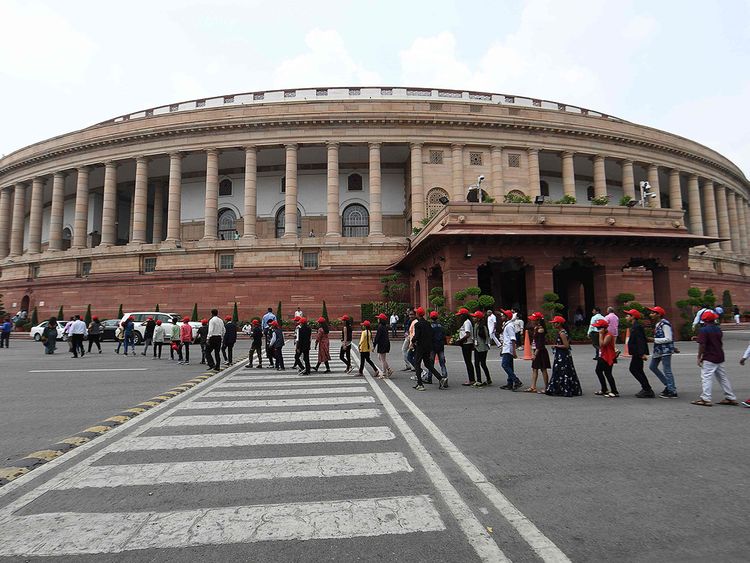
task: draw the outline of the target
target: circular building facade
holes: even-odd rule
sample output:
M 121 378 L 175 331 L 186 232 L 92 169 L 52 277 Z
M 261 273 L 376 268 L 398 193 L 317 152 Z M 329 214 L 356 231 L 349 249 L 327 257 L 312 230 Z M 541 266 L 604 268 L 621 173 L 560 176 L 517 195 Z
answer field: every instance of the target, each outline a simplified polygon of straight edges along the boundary
M 729 288 L 736 303 L 750 302 L 748 230 L 750 185 L 739 168 L 715 151 L 687 139 L 589 110 L 546 100 L 468 91 L 378 87 L 301 89 L 249 93 L 183 102 L 133 113 L 23 148 L 0 160 L 0 289 L 6 309 L 38 309 L 41 318 L 58 310 L 81 311 L 89 304 L 99 316 L 113 316 L 118 308 L 186 312 L 197 302 L 202 312 L 216 306 L 225 311 L 237 301 L 242 318 L 281 301 L 286 312 L 298 307 L 316 310 L 323 299 L 332 315 L 358 311 L 359 304 L 380 298 L 380 276 L 396 269 L 407 274 L 413 303 L 426 305 L 429 289 L 443 286 L 450 307 L 456 290 L 478 285 L 504 306 L 537 310 L 545 293 L 555 290 L 568 310 L 611 304 L 618 293 L 631 292 L 643 303 L 658 302 L 670 311 L 691 285 L 720 292 Z

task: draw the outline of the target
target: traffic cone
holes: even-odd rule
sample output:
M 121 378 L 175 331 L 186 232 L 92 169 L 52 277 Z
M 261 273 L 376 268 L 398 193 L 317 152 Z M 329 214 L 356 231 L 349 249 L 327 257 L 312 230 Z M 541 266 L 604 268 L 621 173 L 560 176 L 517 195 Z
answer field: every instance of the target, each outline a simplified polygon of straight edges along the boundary
M 630 331 L 628 327 L 626 330 L 625 339 L 625 343 L 623 352 L 621 355 L 624 357 L 630 357 L 630 355 L 628 351 L 628 346 L 630 335 Z
M 531 360 L 533 359 L 530 340 L 529 331 L 525 329 L 524 346 L 524 355 L 523 360 Z

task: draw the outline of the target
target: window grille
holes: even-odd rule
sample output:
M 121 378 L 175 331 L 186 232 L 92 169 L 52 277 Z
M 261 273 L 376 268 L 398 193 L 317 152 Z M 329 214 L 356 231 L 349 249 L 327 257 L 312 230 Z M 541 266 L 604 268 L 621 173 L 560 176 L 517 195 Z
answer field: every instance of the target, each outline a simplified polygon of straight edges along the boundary
M 479 166 L 483 165 L 482 164 L 482 153 L 480 152 L 470 152 L 470 165 Z
M 346 207 L 342 215 L 343 237 L 364 237 L 369 235 L 369 214 L 367 210 L 363 205 L 357 204 L 353 204 Z
M 308 269 L 317 269 L 319 260 L 318 259 L 319 255 L 317 251 L 312 252 L 302 252 L 302 264 L 303 268 Z
M 430 164 L 443 164 L 443 151 L 441 150 L 430 150 Z
M 521 161 L 520 154 L 508 154 L 508 167 L 513 168 L 519 168 L 521 165 Z
M 219 257 L 219 270 L 233 270 L 234 266 L 234 254 L 220 254 Z
M 157 263 L 157 257 L 148 257 L 144 258 L 143 269 L 143 273 L 151 273 L 155 272 Z

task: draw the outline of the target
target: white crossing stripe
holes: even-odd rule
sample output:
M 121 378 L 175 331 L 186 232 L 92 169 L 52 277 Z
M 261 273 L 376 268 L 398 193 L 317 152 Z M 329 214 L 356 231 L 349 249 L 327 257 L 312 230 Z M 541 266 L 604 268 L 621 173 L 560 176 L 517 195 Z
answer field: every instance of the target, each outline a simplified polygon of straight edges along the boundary
M 137 450 L 164 450 L 194 448 L 211 448 L 245 446 L 323 443 L 356 442 L 369 442 L 393 440 L 395 436 L 387 426 L 372 427 L 327 428 L 319 429 L 289 430 L 280 430 L 257 432 L 221 433 L 185 435 L 151 436 L 122 439 L 107 449 L 111 452 L 117 452 Z
M 232 376 L 232 380 L 237 381 L 241 380 L 254 381 L 275 381 L 277 382 L 291 380 L 299 381 L 324 380 L 330 380 L 342 377 L 343 373 L 332 373 L 328 374 L 322 373 L 315 373 L 308 375 L 299 375 L 291 373 L 283 372 L 283 374 L 273 375 L 266 374 L 262 375 L 245 375 L 237 374 Z M 361 383 L 363 379 L 356 376 L 351 376 L 351 380 Z
M 212 391 L 203 396 L 212 398 L 217 396 L 230 397 L 252 397 L 275 396 L 325 394 L 332 395 L 343 394 L 368 393 L 368 387 L 344 387 L 342 388 L 318 388 L 286 389 L 241 390 L 224 390 Z
M 348 397 L 327 397 L 303 399 L 285 399 L 251 400 L 203 401 L 192 400 L 182 403 L 174 408 L 181 410 L 193 409 L 248 408 L 283 407 L 327 405 L 337 405 L 357 403 L 375 403 L 374 396 L 358 396 Z
M 77 489 L 89 487 L 108 487 L 150 485 L 172 483 L 224 482 L 256 479 L 260 480 L 285 478 L 358 476 L 367 475 L 382 475 L 400 472 L 413 472 L 412 468 L 402 453 L 396 452 L 287 457 L 207 461 L 195 461 L 163 463 L 107 465 L 89 466 L 76 477 L 62 483 L 58 489 Z
M 164 512 L 80 513 L 65 512 L 18 516 L 3 524 L 3 540 L 0 544 L 0 556 L 41 556 L 113 553 L 139 549 L 180 548 L 204 545 L 290 540 L 342 539 L 439 531 L 446 529 L 431 499 L 425 495 L 382 498 L 210 508 Z
M 161 421 L 156 426 L 168 427 L 214 425 L 229 425 L 300 422 L 354 420 L 377 418 L 383 414 L 381 410 L 367 408 L 365 409 L 297 411 L 254 413 L 177 416 L 171 416 Z
M 337 385 L 362 385 L 362 380 L 358 378 L 344 379 L 313 380 L 309 381 L 305 380 L 295 381 L 281 381 L 277 382 L 267 381 L 259 381 L 247 378 L 245 379 L 229 378 L 227 381 L 216 384 L 212 388 L 214 389 L 228 387 L 234 388 L 237 387 L 259 387 L 263 388 L 270 387 L 276 388 L 316 386 Z

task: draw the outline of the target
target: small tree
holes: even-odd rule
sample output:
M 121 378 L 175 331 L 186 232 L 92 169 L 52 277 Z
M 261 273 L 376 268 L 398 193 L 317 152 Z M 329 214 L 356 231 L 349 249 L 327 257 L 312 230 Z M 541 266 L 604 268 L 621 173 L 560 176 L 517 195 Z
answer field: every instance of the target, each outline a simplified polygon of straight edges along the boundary
M 327 322 L 329 320 L 326 303 L 324 299 L 323 301 L 321 317 L 325 318 Z
M 397 301 L 403 299 L 404 294 L 409 286 L 404 281 L 401 273 L 397 272 L 396 273 L 380 277 L 380 281 L 383 285 L 381 293 L 386 301 Z
M 64 318 L 64 312 L 63 305 L 60 305 L 57 316 L 57 320 L 63 320 Z M 120 313 L 120 317 L 122 316 Z
M 282 305 L 281 301 L 279 301 L 277 306 L 276 317 L 279 323 L 283 322 L 282 321 Z
M 154 310 L 156 311 L 154 312 L 160 312 L 160 307 L 158 303 L 157 303 Z
M 680 328 L 680 334 L 683 339 L 689 340 L 693 333 L 692 322 L 695 314 L 695 310 L 705 306 L 713 307 L 715 301 L 715 297 L 712 290 L 707 289 L 705 293 L 695 287 L 690 287 L 687 293 L 687 299 L 677 301 L 676 306 L 680 309 L 681 316 L 684 321 Z
M 37 307 L 35 306 L 32 312 L 31 319 L 31 326 L 35 326 L 39 324 Z
M 121 319 L 123 316 L 123 306 L 121 303 L 119 306 L 117 319 Z M 61 309 L 62 311 L 62 308 Z
M 88 304 L 84 320 L 87 326 L 92 322 L 91 304 Z
M 197 303 L 194 303 L 194 306 L 192 311 L 191 320 L 193 322 L 198 322 L 199 318 L 198 316 L 198 312 Z
M 548 320 L 559 314 L 564 309 L 564 305 L 559 302 L 559 295 L 553 292 L 543 294 L 543 302 L 541 305 L 541 307 L 544 311 Z
M 724 317 L 728 319 L 731 315 L 733 304 L 731 295 L 730 290 L 726 289 L 722 295 L 722 306 L 724 310 Z
M 234 304 L 233 309 L 232 319 L 234 323 L 237 323 L 239 319 L 237 302 L 235 300 Z

